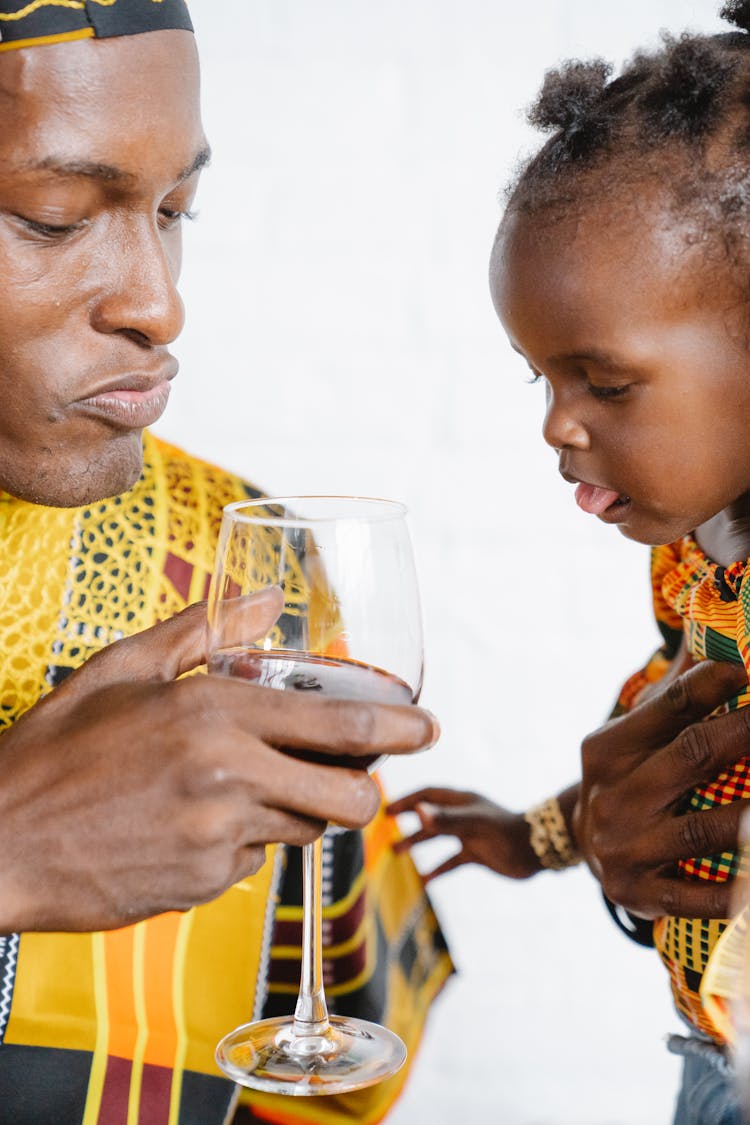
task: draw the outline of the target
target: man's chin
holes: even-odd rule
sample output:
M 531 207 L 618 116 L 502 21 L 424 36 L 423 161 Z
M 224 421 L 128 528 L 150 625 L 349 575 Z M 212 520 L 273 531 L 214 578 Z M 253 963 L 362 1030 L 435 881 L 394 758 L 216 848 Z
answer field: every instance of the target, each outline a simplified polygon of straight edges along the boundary
M 47 450 L 42 466 L 31 474 L 11 470 L 3 474 L 0 464 L 0 489 L 21 500 L 41 506 L 67 508 L 86 506 L 126 492 L 133 487 L 141 475 L 143 464 L 142 431 L 130 431 L 107 443 L 106 447 L 86 456 L 62 455 L 58 460 Z

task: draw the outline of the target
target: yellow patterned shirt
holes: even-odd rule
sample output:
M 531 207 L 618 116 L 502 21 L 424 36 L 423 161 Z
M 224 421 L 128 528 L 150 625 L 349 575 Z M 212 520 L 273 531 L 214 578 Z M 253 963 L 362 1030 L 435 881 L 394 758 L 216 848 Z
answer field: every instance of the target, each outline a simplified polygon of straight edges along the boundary
M 302 941 L 299 849 L 277 847 L 261 871 L 208 904 L 183 913 L 169 913 L 118 931 L 90 934 L 25 933 L 0 937 L 0 1125 L 218 1125 L 231 1120 L 239 1093 L 219 1072 L 212 1057 L 217 1039 L 237 1024 L 293 1008 Z M 0 729 L 6 727 L 96 650 L 178 611 L 206 595 L 223 505 L 258 493 L 237 478 L 145 434 L 142 478 L 129 493 L 75 510 L 42 508 L 0 493 L 0 634 L 3 656 L 0 686 Z M 413 1048 L 418 1040 L 428 1007 L 452 968 L 438 925 L 410 858 L 393 855 L 394 824 L 381 813 L 364 833 L 339 831 L 325 835 L 325 861 L 333 875 L 324 909 L 327 934 L 325 973 L 333 1008 L 387 1023 Z M 251 1120 L 296 1123 L 382 1120 L 406 1076 L 403 1072 L 394 1079 L 356 1095 L 334 1099 L 288 1099 L 254 1094 L 245 1098 Z

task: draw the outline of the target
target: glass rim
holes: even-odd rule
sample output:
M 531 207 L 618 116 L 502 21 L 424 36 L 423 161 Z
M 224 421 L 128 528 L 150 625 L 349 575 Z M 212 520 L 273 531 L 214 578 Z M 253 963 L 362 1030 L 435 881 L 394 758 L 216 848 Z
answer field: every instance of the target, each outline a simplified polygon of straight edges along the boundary
M 405 517 L 410 510 L 403 502 L 377 497 L 337 494 L 300 494 L 294 495 L 260 497 L 256 499 L 235 501 L 223 507 L 223 518 L 254 526 L 303 526 L 347 521 L 354 522 L 386 522 Z M 245 509 L 267 508 L 276 504 L 293 509 L 311 501 L 326 504 L 337 502 L 349 502 L 353 504 L 352 510 L 343 514 L 336 513 L 306 516 L 289 514 L 282 516 L 246 514 Z M 361 514 L 357 514 L 356 507 L 361 504 L 363 508 Z

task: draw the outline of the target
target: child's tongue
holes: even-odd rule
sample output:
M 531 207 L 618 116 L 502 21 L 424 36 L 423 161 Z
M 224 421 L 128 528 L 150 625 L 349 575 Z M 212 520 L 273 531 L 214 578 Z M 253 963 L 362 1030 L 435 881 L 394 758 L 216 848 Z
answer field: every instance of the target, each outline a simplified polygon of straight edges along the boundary
M 618 499 L 619 494 L 612 490 L 584 483 L 579 483 L 575 491 L 575 499 L 580 508 L 590 514 L 599 515 L 613 504 Z

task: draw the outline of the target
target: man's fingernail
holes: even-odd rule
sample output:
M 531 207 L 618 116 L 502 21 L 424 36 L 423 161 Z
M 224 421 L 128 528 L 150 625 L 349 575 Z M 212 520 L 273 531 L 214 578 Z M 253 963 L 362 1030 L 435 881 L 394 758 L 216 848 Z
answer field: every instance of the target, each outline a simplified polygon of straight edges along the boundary
M 431 711 L 423 709 L 425 715 L 431 723 L 430 743 L 424 748 L 427 749 L 434 745 L 439 740 L 441 733 L 441 728 L 438 719 Z

